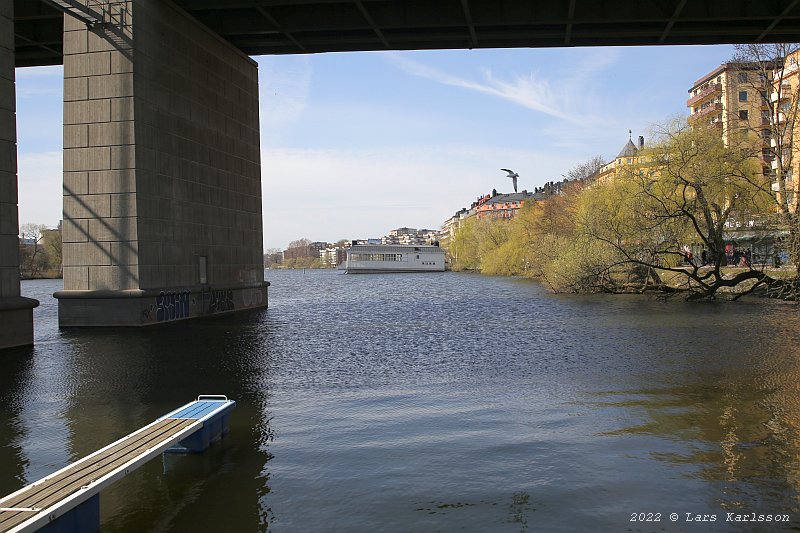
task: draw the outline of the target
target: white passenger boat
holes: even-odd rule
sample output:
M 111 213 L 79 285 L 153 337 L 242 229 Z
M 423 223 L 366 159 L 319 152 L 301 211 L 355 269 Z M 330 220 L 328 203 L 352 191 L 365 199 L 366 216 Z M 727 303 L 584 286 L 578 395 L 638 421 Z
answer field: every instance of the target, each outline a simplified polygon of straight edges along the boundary
M 393 273 L 416 272 L 440 272 L 445 270 L 445 251 L 437 245 L 353 245 L 347 252 L 346 260 L 338 268 L 348 273 Z

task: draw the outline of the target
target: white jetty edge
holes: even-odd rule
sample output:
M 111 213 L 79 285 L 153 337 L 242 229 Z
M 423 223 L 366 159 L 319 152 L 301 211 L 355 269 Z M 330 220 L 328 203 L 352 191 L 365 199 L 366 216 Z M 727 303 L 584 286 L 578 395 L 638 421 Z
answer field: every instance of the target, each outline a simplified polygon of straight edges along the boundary
M 228 419 L 235 402 L 222 395 L 200 395 L 197 399 L 173 411 L 151 423 L 66 467 L 0 499 L 0 533 L 13 533 L 35 531 L 40 529 L 58 531 L 99 531 L 99 492 L 103 489 L 165 451 L 200 452 L 229 431 Z

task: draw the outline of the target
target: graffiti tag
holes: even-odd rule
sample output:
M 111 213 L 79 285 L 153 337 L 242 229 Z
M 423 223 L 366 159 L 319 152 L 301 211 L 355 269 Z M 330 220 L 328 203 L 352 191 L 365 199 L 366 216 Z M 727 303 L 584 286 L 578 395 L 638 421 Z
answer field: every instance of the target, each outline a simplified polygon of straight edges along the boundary
M 208 288 L 203 288 L 200 294 L 202 309 L 202 314 L 211 314 L 215 313 L 235 310 L 235 305 L 233 299 L 233 290 L 219 290 Z
M 174 320 L 184 318 L 188 318 L 190 314 L 189 291 L 185 290 L 181 292 L 169 292 L 161 291 L 156 298 L 156 320 L 160 322 Z

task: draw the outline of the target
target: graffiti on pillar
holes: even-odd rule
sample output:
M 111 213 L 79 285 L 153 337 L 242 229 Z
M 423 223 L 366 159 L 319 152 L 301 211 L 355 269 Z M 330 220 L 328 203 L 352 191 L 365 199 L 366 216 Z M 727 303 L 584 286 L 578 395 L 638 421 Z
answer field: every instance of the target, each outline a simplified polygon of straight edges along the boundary
M 242 290 L 242 299 L 244 307 L 251 307 L 263 305 L 264 301 L 264 291 L 259 288 L 251 288 Z
M 264 304 L 265 296 L 265 292 L 263 288 L 259 287 L 255 287 L 241 290 L 242 298 L 242 303 L 245 308 L 260 306 Z M 239 281 L 245 283 L 250 283 L 263 282 L 263 273 L 256 270 L 250 270 L 244 269 L 239 271 Z
M 203 288 L 200 294 L 200 299 L 202 307 L 202 314 L 210 314 L 235 310 L 235 305 L 233 299 L 233 290 L 227 290 L 207 288 Z
M 257 270 L 243 269 L 239 271 L 239 281 L 246 283 L 252 283 L 258 281 L 263 281 L 263 273 L 261 273 L 261 279 L 258 278 L 259 273 Z
M 190 317 L 190 304 L 189 291 L 185 290 L 180 292 L 169 292 L 161 291 L 156 298 L 156 321 L 161 322 Z

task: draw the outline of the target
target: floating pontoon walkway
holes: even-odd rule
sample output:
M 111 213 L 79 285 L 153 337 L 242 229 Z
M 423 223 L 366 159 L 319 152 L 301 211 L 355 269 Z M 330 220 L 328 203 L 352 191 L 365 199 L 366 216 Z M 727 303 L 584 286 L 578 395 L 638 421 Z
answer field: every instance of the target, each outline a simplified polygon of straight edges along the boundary
M 235 403 L 224 396 L 203 395 L 137 431 L 46 477 L 27 486 L 0 500 L 0 533 L 33 531 L 49 526 L 54 530 L 95 531 L 99 529 L 99 491 L 165 451 L 198 452 L 227 433 L 229 412 Z

